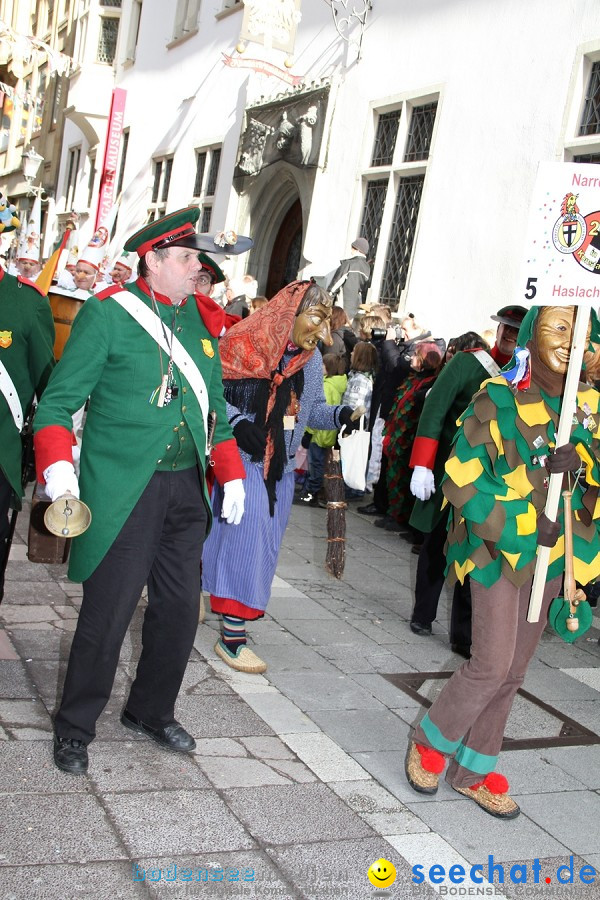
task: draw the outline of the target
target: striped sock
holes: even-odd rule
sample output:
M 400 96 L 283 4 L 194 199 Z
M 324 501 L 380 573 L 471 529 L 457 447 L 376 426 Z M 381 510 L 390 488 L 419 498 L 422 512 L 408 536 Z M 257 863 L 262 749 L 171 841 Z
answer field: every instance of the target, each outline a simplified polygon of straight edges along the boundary
M 246 636 L 245 619 L 240 618 L 223 614 L 222 617 L 222 639 L 224 644 L 228 650 L 235 654 L 239 647 L 246 644 Z

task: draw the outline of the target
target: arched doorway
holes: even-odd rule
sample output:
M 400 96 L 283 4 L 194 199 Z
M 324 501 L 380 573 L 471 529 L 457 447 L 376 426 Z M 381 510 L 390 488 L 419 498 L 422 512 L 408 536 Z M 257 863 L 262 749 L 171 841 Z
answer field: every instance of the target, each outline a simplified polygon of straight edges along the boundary
M 302 252 L 302 212 L 300 200 L 298 198 L 292 205 L 284 217 L 274 242 L 269 265 L 266 288 L 266 295 L 269 299 L 284 286 L 297 278 Z

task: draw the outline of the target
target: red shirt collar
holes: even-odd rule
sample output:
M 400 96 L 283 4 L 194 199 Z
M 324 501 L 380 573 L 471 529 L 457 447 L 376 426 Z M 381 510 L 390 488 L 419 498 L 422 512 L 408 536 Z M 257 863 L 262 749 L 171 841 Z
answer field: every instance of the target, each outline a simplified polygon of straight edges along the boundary
M 141 276 L 136 279 L 136 285 L 148 296 L 153 296 L 150 287 Z M 159 292 L 153 291 L 154 297 L 158 303 L 170 306 L 173 305 L 172 301 L 165 295 L 160 294 Z M 184 298 L 178 306 L 184 306 L 187 302 L 187 298 Z

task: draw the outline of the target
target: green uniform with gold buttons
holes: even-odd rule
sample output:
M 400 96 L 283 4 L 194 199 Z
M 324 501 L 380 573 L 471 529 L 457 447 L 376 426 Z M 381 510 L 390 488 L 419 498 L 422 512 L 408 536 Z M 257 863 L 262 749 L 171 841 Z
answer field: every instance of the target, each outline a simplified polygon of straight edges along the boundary
M 169 404 L 159 408 L 157 402 L 162 376 L 167 373 L 168 356 L 140 324 L 107 293 L 88 299 L 75 320 L 69 341 L 48 385 L 36 419 L 36 431 L 51 425 L 70 428 L 71 414 L 91 397 L 82 441 L 80 484 L 81 498 L 92 510 L 92 521 L 88 531 L 73 540 L 68 577 L 77 582 L 88 579 L 108 550 L 156 470 L 178 471 L 199 464 L 204 472 L 206 435 L 201 408 L 193 391 L 174 363 L 174 379 L 179 391 Z M 226 414 L 217 341 L 207 330 L 192 296 L 178 308 L 164 303 L 155 304 L 169 341 L 171 330 L 193 358 L 205 381 L 210 409 L 218 414 L 213 444 L 233 438 Z M 151 299 L 135 282 L 125 287 L 152 309 Z

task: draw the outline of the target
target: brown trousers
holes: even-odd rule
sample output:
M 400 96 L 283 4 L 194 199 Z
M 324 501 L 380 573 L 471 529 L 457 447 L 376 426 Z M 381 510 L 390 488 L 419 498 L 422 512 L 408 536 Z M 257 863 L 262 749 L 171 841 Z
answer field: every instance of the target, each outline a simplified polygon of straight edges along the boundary
M 549 605 L 561 588 L 561 577 L 546 582 L 539 621 L 535 623 L 526 622 L 532 579 L 519 589 L 503 576 L 488 589 L 471 579 L 472 607 L 473 611 L 471 657 L 451 677 L 414 733 L 414 741 L 445 753 L 456 754 L 447 771 L 446 779 L 453 787 L 467 787 L 479 782 L 494 766 L 501 747 L 506 723 L 517 691 L 523 682 L 526 671 L 546 624 Z

